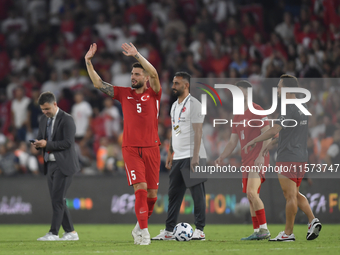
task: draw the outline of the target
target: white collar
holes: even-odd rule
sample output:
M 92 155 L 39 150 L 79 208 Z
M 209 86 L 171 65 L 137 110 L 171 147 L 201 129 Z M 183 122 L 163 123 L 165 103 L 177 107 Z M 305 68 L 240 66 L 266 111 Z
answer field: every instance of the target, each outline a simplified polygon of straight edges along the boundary
M 182 105 L 190 95 L 190 92 L 187 97 L 183 99 L 181 103 L 178 103 L 179 98 L 178 100 L 177 98 L 177 103 L 178 105 Z

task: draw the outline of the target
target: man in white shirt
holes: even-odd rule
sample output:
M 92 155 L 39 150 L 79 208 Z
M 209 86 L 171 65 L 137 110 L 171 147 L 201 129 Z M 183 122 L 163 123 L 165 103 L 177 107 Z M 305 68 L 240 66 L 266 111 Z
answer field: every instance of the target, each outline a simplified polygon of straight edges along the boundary
M 81 139 L 84 137 L 89 126 L 92 115 L 92 108 L 90 104 L 86 101 L 85 102 L 81 92 L 77 92 L 74 97 L 75 103 L 72 108 L 71 113 L 72 116 L 75 122 L 76 128 L 76 139 Z
M 176 224 L 184 194 L 187 188 L 190 189 L 194 203 L 195 229 L 192 240 L 205 240 L 205 235 L 203 231 L 205 224 L 205 214 L 206 204 L 204 183 L 207 179 L 197 178 L 190 178 L 190 172 L 196 165 L 205 165 L 206 161 L 206 152 L 203 144 L 202 135 L 202 128 L 204 117 L 200 112 L 201 108 L 201 103 L 195 98 L 191 96 L 189 92 L 190 82 L 190 75 L 185 72 L 177 72 L 174 77 L 172 86 L 173 94 L 177 96 L 178 100 L 174 102 L 171 109 L 172 131 L 172 136 L 170 140 L 170 147 L 166 162 L 166 168 L 171 169 L 169 176 L 170 180 L 168 193 L 169 199 L 168 213 L 165 230 L 161 230 L 160 234 L 151 240 L 174 240 L 173 230 Z
M 276 26 L 275 28 L 275 32 L 279 34 L 283 40 L 285 44 L 286 45 L 291 44 L 294 38 L 294 25 L 292 22 L 291 14 L 289 12 L 285 12 L 283 17 L 284 21 Z
M 13 101 L 12 102 L 11 109 L 12 115 L 12 119 L 14 126 L 16 129 L 16 137 L 18 141 L 25 141 L 26 137 L 26 124 L 27 112 L 27 108 L 30 102 L 29 98 L 25 96 L 25 91 L 23 87 L 20 86 L 15 89 L 15 97 Z

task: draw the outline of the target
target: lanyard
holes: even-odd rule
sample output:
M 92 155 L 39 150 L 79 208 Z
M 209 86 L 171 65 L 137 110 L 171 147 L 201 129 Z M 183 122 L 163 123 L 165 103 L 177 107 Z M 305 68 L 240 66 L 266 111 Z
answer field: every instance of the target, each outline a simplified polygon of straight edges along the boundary
M 185 101 L 181 110 L 179 114 L 178 121 L 178 125 L 180 122 L 180 118 L 183 110 L 187 102 L 191 95 L 189 93 L 189 95 Z M 175 119 L 174 119 L 176 107 L 178 105 L 175 105 L 173 112 L 173 118 L 172 123 L 173 121 L 173 127 L 175 127 Z

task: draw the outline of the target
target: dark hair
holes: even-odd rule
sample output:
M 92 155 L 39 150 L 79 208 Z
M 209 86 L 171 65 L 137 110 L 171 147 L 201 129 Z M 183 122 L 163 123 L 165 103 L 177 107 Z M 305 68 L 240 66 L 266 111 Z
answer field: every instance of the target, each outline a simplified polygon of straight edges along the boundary
M 136 62 L 132 64 L 132 68 L 140 68 L 144 70 L 145 71 L 144 67 L 138 62 Z
M 190 83 L 191 75 L 189 73 L 185 72 L 176 72 L 174 76 L 177 77 L 181 77 L 186 80 L 187 80 L 190 85 Z
M 285 87 L 299 87 L 298 81 L 297 78 L 291 75 L 285 74 L 284 74 L 280 76 L 280 79 L 282 79 L 283 85 Z
M 56 99 L 53 93 L 48 91 L 49 92 L 44 92 L 39 96 L 38 101 L 39 105 L 44 105 L 46 103 L 52 104 L 52 103 L 56 102 Z
M 242 81 L 238 81 L 235 85 L 239 87 L 246 88 L 250 88 L 252 87 L 251 83 L 245 80 L 240 80 Z

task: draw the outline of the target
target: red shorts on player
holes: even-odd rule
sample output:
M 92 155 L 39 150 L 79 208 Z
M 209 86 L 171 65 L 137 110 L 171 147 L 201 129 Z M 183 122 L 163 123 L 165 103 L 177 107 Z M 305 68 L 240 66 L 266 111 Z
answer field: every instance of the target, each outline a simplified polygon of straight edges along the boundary
M 243 193 L 247 193 L 248 178 L 242 178 L 242 191 Z M 263 177 L 265 176 L 261 176 L 260 174 L 261 182 L 261 184 L 257 191 L 257 194 L 260 194 L 261 187 L 262 183 L 265 183 L 263 182 L 267 179 Z
M 278 173 L 290 179 L 296 183 L 297 187 L 299 187 L 304 176 L 305 172 L 305 167 L 307 162 L 276 162 L 276 166 L 279 167 Z
M 253 169 L 254 165 L 255 165 L 254 162 L 256 160 L 251 160 L 247 162 L 242 164 L 243 169 L 242 176 L 242 189 L 243 193 L 246 193 L 247 191 L 248 176 L 251 169 Z M 262 168 L 261 171 L 260 170 L 259 175 L 261 179 L 261 184 L 258 189 L 257 193 L 259 194 L 260 192 L 261 186 L 262 184 L 265 180 L 265 173 Z M 264 165 L 269 166 L 269 161 L 270 159 L 268 154 L 264 159 Z
M 137 183 L 146 182 L 148 189 L 158 189 L 159 178 L 160 164 L 160 151 L 158 145 L 153 147 L 123 147 L 122 150 L 123 158 L 125 163 L 125 167 L 128 183 L 130 186 Z
M 247 187 L 248 179 L 250 178 L 246 177 L 248 178 L 242 178 L 242 189 L 243 193 L 246 193 L 247 191 Z M 260 173 L 259 175 L 260 175 L 261 180 L 261 184 L 258 189 L 257 193 L 259 194 L 260 192 L 261 187 L 262 183 L 266 180 L 265 179 L 264 175 Z

